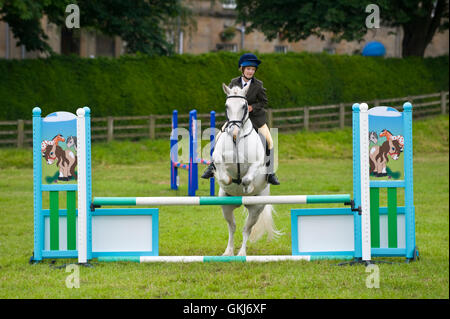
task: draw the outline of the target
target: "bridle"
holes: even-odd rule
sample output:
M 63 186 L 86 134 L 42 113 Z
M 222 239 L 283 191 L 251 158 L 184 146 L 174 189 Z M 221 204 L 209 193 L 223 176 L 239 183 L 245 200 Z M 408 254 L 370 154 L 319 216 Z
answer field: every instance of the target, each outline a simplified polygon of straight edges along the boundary
M 226 99 L 233 98 L 240 98 L 245 100 L 244 111 L 244 112 L 243 116 L 241 120 L 229 120 L 227 112 L 225 112 L 227 123 L 224 128 L 224 130 L 229 127 L 233 125 L 236 125 L 239 129 L 243 128 L 245 124 L 248 119 L 247 115 L 248 113 L 248 102 L 246 97 L 245 96 L 235 95 L 231 95 L 226 97 Z M 238 175 L 236 179 L 232 179 L 232 182 L 238 184 L 239 186 L 242 182 L 240 168 L 240 164 L 237 160 L 237 175 Z M 236 148 L 236 154 L 238 160 L 239 158 L 238 150 L 235 139 L 233 140 L 234 144 Z M 252 131 L 251 129 L 250 132 L 242 137 L 243 138 L 247 137 Z M 229 107 L 225 104 L 226 108 L 228 108 Z
M 242 118 L 239 122 L 239 120 L 229 120 L 227 112 L 225 112 L 227 123 L 224 129 L 225 129 L 233 125 L 235 125 L 239 127 L 240 128 L 242 128 L 247 120 L 248 120 L 248 116 L 246 120 L 246 118 L 248 111 L 248 102 L 246 97 L 245 96 L 235 95 L 231 95 L 226 97 L 227 101 L 230 98 L 240 98 L 245 100 L 244 111 L 244 113 Z M 228 108 L 228 107 L 225 103 L 226 108 Z

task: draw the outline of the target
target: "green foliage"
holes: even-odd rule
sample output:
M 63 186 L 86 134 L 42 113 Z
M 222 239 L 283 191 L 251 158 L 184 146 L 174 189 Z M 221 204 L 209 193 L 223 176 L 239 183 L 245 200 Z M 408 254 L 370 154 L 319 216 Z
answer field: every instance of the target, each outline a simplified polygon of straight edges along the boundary
M 98 0 L 94 1 L 86 0 L 1 0 L 0 5 L 0 19 L 8 23 L 15 37 L 19 40 L 18 44 L 25 46 L 28 51 L 38 51 L 50 53 L 54 53 L 47 42 L 48 38 L 41 26 L 41 20 L 45 15 L 49 21 L 65 29 L 65 19 L 70 14 L 65 12 L 67 4 L 77 4 L 80 10 L 79 20 L 81 28 L 92 28 L 110 36 L 120 36 L 127 44 L 126 49 L 129 54 L 139 52 L 151 55 L 164 55 L 172 53 L 172 46 L 165 38 L 166 29 L 161 26 L 169 27 L 172 18 L 180 17 L 184 27 L 189 15 L 189 10 L 181 5 L 179 0 L 154 0 L 150 1 L 134 0 Z
M 366 13 L 365 12 L 366 3 L 358 0 L 346 0 L 342 1 L 324 0 L 317 1 L 305 0 L 301 1 L 281 0 L 274 1 L 270 0 L 237 0 L 238 17 L 240 21 L 245 21 L 249 23 L 248 32 L 256 29 L 262 31 L 268 40 L 272 40 L 280 35 L 284 38 L 290 41 L 296 41 L 303 40 L 312 35 L 323 37 L 323 32 L 326 31 L 334 32 L 337 38 L 349 40 L 361 39 L 367 31 L 365 24 Z
M 246 31 L 258 30 L 264 33 L 267 39 L 272 40 L 278 37 L 292 41 L 304 40 L 312 35 L 323 38 L 325 32 L 332 32 L 334 40 L 361 41 L 367 32 L 366 19 L 376 15 L 381 21 L 381 27 L 391 27 L 399 26 L 403 28 L 404 34 L 404 39 L 402 43 L 402 56 L 419 56 L 423 57 L 426 47 L 431 41 L 435 32 L 449 29 L 449 11 L 448 0 L 379 0 L 374 3 L 378 9 L 377 13 L 366 7 L 371 3 L 358 0 L 342 0 L 338 1 L 330 0 L 237 0 L 238 21 L 244 21 L 249 24 Z
M 45 14 L 51 22 L 61 24 L 65 13 L 65 6 L 73 2 L 70 0 L 35 0 L 31 1 L 27 0 L 0 0 L 0 20 L 8 23 L 14 35 L 18 40 L 18 45 L 24 45 L 28 51 L 39 51 L 52 53 L 52 49 L 47 42 L 48 38 L 41 26 L 41 20 Z
M 88 59 L 71 56 L 57 56 L 46 59 L 20 60 L 0 60 L 0 120 L 30 119 L 33 106 L 40 106 L 45 114 L 60 110 L 75 112 L 78 107 L 89 106 L 92 110 L 93 117 L 160 114 L 170 114 L 173 108 L 185 113 L 194 108 L 203 113 L 223 110 L 224 98 L 221 83 L 229 83 L 232 78 L 240 75 L 237 65 L 240 53 L 223 52 L 198 55 L 179 55 L 158 57 L 142 56 L 123 56 L 117 59 L 102 58 Z M 375 58 L 356 56 L 297 53 L 282 54 L 259 54 L 262 63 L 255 76 L 263 81 L 267 91 L 270 108 L 278 108 L 366 101 L 376 99 L 431 93 L 448 90 L 448 56 L 436 58 Z
M 104 1 L 76 0 L 82 12 L 80 15 L 80 25 L 83 27 L 91 27 L 99 30 L 106 35 L 115 36 L 120 36 L 123 40 L 127 42 L 126 49 L 128 53 L 134 53 L 138 52 L 151 55 L 165 55 L 173 52 L 173 47 L 165 38 L 165 30 L 162 26 L 163 23 L 166 27 L 169 19 L 178 17 L 184 9 L 179 0 L 154 0 L 150 1 L 134 0 L 108 0 Z

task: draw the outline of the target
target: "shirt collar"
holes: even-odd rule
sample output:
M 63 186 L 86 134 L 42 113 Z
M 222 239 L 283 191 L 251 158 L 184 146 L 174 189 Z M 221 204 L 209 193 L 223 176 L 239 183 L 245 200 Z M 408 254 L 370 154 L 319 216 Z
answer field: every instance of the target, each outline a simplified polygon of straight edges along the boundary
M 254 78 L 253 77 L 248 81 L 250 82 L 245 82 L 244 78 L 243 77 L 243 76 L 240 77 L 241 81 L 241 85 L 243 88 L 245 83 L 250 84 L 253 82 Z

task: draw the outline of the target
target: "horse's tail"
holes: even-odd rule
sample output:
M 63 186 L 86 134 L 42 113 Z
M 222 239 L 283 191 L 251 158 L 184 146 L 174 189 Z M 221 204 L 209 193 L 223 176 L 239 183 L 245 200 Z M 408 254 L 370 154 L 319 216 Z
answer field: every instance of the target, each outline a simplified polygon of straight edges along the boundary
M 258 240 L 267 232 L 269 240 L 275 239 L 282 235 L 282 232 L 276 229 L 275 225 L 273 220 L 272 211 L 276 212 L 275 211 L 272 205 L 265 205 L 264 209 L 260 214 L 258 220 L 252 228 L 251 235 L 250 233 L 249 239 L 252 243 Z

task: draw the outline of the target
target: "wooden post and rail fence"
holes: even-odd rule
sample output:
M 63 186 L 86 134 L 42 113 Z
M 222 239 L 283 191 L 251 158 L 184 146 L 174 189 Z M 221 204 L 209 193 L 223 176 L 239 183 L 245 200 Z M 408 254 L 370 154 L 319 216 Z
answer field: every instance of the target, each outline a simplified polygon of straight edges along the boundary
M 303 130 L 322 131 L 351 126 L 352 103 L 341 103 L 329 105 L 295 107 L 287 108 L 267 109 L 269 127 L 278 128 L 279 132 L 293 132 Z M 116 140 L 149 138 L 147 139 L 170 138 L 171 124 L 172 113 L 165 115 L 152 114 L 145 116 L 113 116 L 98 118 L 94 117 L 91 119 L 92 141 L 109 141 Z M 402 104 L 407 101 L 412 102 L 414 109 L 414 118 L 420 118 L 449 113 L 449 91 L 443 92 L 395 98 L 379 99 L 367 102 L 370 107 L 382 105 L 389 106 L 400 109 Z M 26 120 L 21 119 L 13 121 L 0 121 L 0 146 L 15 146 L 19 148 L 32 146 L 32 122 L 31 118 Z M 189 112 L 183 115 L 180 111 L 178 127 L 188 128 L 188 120 Z M 216 111 L 216 127 L 220 128 L 225 121 L 225 113 Z M 205 123 L 202 127 L 207 128 L 209 124 L 209 113 L 197 114 L 199 120 Z

